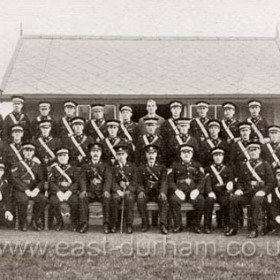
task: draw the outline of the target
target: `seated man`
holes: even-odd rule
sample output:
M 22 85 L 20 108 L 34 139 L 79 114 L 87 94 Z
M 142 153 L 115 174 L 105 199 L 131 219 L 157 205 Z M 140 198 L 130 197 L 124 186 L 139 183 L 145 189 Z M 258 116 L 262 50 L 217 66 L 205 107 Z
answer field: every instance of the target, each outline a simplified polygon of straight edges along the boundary
M 46 202 L 46 198 L 44 195 L 44 178 L 40 164 L 36 163 L 33 159 L 35 152 L 35 146 L 31 143 L 26 143 L 22 145 L 22 156 L 23 160 L 19 161 L 12 170 L 12 178 L 14 189 L 14 193 L 18 209 L 19 219 L 19 224 L 22 231 L 27 231 L 27 211 L 29 198 L 30 199 L 34 200 L 33 214 L 32 225 L 35 231 L 40 231 L 42 228 L 42 223 Z
M 263 205 L 266 199 L 266 196 L 271 193 L 274 182 L 273 172 L 271 166 L 265 161 L 260 158 L 261 148 L 261 143 L 257 142 L 251 142 L 246 146 L 251 160 L 242 163 L 238 177 L 237 188 L 230 200 L 230 229 L 226 232 L 226 236 L 237 235 L 237 227 L 238 211 L 239 207 L 250 204 L 252 213 L 252 219 L 251 221 L 252 227 L 248 237 L 251 238 L 257 238 L 259 231 L 259 227 L 262 220 L 263 212 Z M 259 232 L 262 234 L 264 233 L 263 229 Z
M 204 178 L 204 171 L 200 164 L 192 160 L 194 151 L 193 147 L 187 144 L 183 144 L 180 148 L 180 154 L 181 160 L 174 162 L 171 166 L 171 172 L 168 177 L 168 182 L 171 195 L 169 199 L 172 214 L 174 223 L 174 227 L 173 232 L 177 233 L 182 231 L 181 205 L 184 201 L 193 204 L 194 208 L 193 221 L 192 220 L 193 230 L 196 233 L 201 233 L 200 224 L 204 209 L 204 198 L 203 196 L 205 179 Z
M 147 145 L 145 148 L 145 152 L 147 161 L 138 167 L 138 174 L 137 178 L 138 180 L 137 192 L 138 196 L 137 199 L 138 209 L 140 213 L 142 220 L 142 232 L 146 232 L 149 227 L 149 221 L 147 207 L 147 202 L 154 201 L 158 203 L 159 207 L 161 230 L 162 234 L 168 234 L 167 225 L 167 216 L 168 208 L 167 193 L 168 189 L 167 180 L 167 172 L 166 167 L 158 162 L 157 159 L 159 148 L 155 145 Z
M 125 214 L 124 220 L 126 221 L 126 232 L 130 234 L 133 232 L 133 220 L 135 196 L 136 191 L 137 187 L 137 172 L 136 168 L 134 164 L 128 161 L 128 147 L 125 145 L 119 145 L 115 147 L 117 159 L 115 163 L 112 168 L 113 183 L 112 184 L 112 221 L 111 232 L 115 233 L 117 229 L 118 213 L 119 207 L 122 201 L 122 218 L 124 212 Z M 120 220 L 123 221 L 123 219 Z
M 65 148 L 59 148 L 56 152 L 57 159 L 58 163 L 54 163 L 51 168 L 49 176 L 49 185 L 51 194 L 50 198 L 50 202 L 53 208 L 55 218 L 57 222 L 55 230 L 60 231 L 63 226 L 63 220 L 61 212 L 61 206 L 66 203 L 70 206 L 70 210 L 71 220 L 73 231 L 77 231 L 78 226 L 79 214 L 79 204 L 77 192 L 78 188 L 78 182 L 80 175 L 78 168 L 73 166 L 69 162 L 69 150 Z
M 4 220 L 3 218 L 10 222 L 13 221 L 12 209 L 11 194 L 11 187 L 5 177 L 5 169 L 6 167 L 4 163 L 2 162 L 0 162 L 0 209 L 1 221 Z
M 225 150 L 217 147 L 212 149 L 211 153 L 213 158 L 213 162 L 210 166 L 205 169 L 206 176 L 205 195 L 207 196 L 205 200 L 205 215 L 204 219 L 205 229 L 206 234 L 211 232 L 212 222 L 212 214 L 215 200 L 219 203 L 221 207 L 221 211 L 217 211 L 217 219 L 218 227 L 221 225 L 228 228 L 229 222 L 229 201 L 230 195 L 233 190 L 233 184 L 234 178 L 232 170 L 229 165 L 224 164 L 224 158 Z
M 101 160 L 102 150 L 102 145 L 99 143 L 89 144 L 90 156 L 90 161 L 82 166 L 82 172 L 80 184 L 81 188 L 79 197 L 80 221 L 81 226 L 79 230 L 80 233 L 84 233 L 88 230 L 89 207 L 89 203 L 96 201 L 102 202 L 103 206 L 103 217 L 104 233 L 107 234 L 109 233 L 109 226 L 110 204 L 111 191 L 112 181 L 112 174 L 111 169 L 109 164 L 104 162 Z

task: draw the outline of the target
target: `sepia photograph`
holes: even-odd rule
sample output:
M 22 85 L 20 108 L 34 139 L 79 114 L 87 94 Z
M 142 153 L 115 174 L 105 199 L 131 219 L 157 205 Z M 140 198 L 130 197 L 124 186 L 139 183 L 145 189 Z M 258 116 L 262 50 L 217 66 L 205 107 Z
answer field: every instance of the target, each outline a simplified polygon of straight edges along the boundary
M 57 279 L 61 280 L 84 279 L 158 280 L 197 279 L 280 279 L 279 259 L 280 255 L 280 2 L 275 0 L 50 0 L 0 0 L 0 7 L 0 220 L 0 279 Z

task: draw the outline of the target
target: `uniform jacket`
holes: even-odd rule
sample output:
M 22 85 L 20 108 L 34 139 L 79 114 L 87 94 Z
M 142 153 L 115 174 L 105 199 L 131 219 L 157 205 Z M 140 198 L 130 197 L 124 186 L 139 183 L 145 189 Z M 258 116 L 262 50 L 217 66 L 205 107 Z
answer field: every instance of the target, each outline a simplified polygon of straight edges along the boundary
M 263 137 L 268 137 L 268 124 L 265 118 L 264 118 L 260 116 L 259 118 L 255 119 L 254 119 L 250 117 L 245 121 L 251 121 L 257 126 L 258 130 L 262 133 Z M 254 131 L 254 129 L 252 128 L 250 137 L 254 140 L 260 140 L 257 135 Z
M 198 141 L 199 142 L 205 139 L 205 137 L 201 129 L 196 120 L 196 118 L 195 118 L 191 120 L 190 125 L 190 135 L 194 136 Z M 206 130 L 207 132 L 207 125 L 209 121 L 210 120 L 207 118 L 202 119 L 201 117 L 200 119 Z
M 235 119 L 227 120 L 223 120 L 228 128 L 229 128 L 232 133 L 234 137 L 235 138 L 240 137 L 240 133 L 239 128 L 238 126 L 240 122 L 239 120 L 234 118 Z M 223 141 L 230 142 L 230 139 L 225 129 L 224 128 L 223 124 L 221 122 L 221 130 L 219 135 Z
M 0 179 L 0 191 L 2 195 L 2 200 L 0 202 L 0 208 L 6 211 L 12 211 L 12 207 L 11 192 L 11 187 L 7 180 L 6 179 L 2 179 L 1 181 Z
M 88 120 L 85 127 L 85 133 L 90 136 L 91 136 L 94 141 L 95 142 L 99 136 L 95 130 L 92 125 L 91 120 Z M 107 129 L 106 122 L 103 118 L 102 120 L 94 120 L 94 121 L 99 128 L 104 137 L 106 137 L 108 133 L 107 134 Z
M 128 123 L 124 123 L 124 125 L 126 128 L 129 134 L 131 135 L 132 141 L 133 144 L 136 145 L 136 143 L 140 134 L 140 132 L 138 124 L 139 123 L 133 122 L 132 121 Z M 124 132 L 120 126 L 119 135 L 120 137 L 129 140 Z

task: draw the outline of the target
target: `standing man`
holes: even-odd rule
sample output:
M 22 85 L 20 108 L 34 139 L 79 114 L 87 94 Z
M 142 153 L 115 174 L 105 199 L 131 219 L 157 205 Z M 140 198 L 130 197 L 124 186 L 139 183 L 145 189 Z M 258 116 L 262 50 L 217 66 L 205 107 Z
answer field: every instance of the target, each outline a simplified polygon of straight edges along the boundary
M 23 160 L 18 162 L 14 167 L 12 171 L 12 179 L 14 188 L 14 192 L 18 209 L 19 220 L 19 224 L 22 231 L 27 231 L 27 211 L 29 198 L 30 199 L 34 200 L 33 215 L 32 225 L 35 231 L 40 231 L 42 228 L 42 224 L 46 202 L 46 198 L 44 195 L 44 179 L 42 171 L 40 164 L 37 163 L 32 160 L 35 154 L 35 146 L 31 143 L 26 143 L 22 145 L 22 154 Z
M 33 137 L 38 137 L 40 134 L 39 123 L 42 121 L 52 121 L 52 132 L 53 136 L 56 136 L 56 124 L 54 118 L 50 115 L 51 109 L 51 102 L 47 101 L 42 101 L 38 103 L 39 111 L 39 115 L 33 120 L 31 125 L 32 133 Z
M 158 128 L 156 132 L 157 135 L 159 135 L 161 126 L 164 123 L 165 119 L 157 114 L 156 115 L 157 107 L 156 101 L 149 99 L 147 102 L 147 107 L 146 105 L 147 113 L 144 117 L 143 117 L 139 119 L 139 124 L 140 132 L 143 136 L 146 132 L 147 134 L 146 130 L 145 119 L 148 118 L 157 118 L 158 120 Z
M 192 216 L 194 220 L 192 221 L 193 229 L 194 233 L 201 233 L 200 224 L 204 209 L 204 185 L 205 181 L 204 176 L 204 170 L 200 164 L 192 160 L 194 152 L 194 148 L 187 144 L 183 144 L 180 149 L 180 154 L 181 158 L 180 161 L 174 162 L 171 166 L 171 172 L 168 176 L 168 180 L 170 192 L 170 196 L 169 201 L 173 218 L 174 223 L 174 227 L 173 232 L 176 233 L 183 231 L 182 230 L 181 204 L 184 202 L 188 202 L 194 205 L 194 212 Z
M 198 117 L 192 119 L 191 123 L 190 124 L 190 134 L 196 138 L 199 144 L 209 137 L 207 130 L 207 124 L 209 120 L 208 118 L 209 104 L 208 102 L 202 101 L 198 101 L 200 102 L 196 102 L 197 110 Z
M 252 218 L 251 222 L 252 224 L 248 238 L 256 238 L 259 233 L 263 234 L 263 229 L 259 230 L 263 217 L 263 208 L 267 195 L 270 194 L 274 185 L 274 178 L 272 169 L 268 163 L 260 158 L 261 148 L 261 142 L 251 142 L 246 146 L 251 159 L 242 163 L 239 173 L 237 185 L 234 195 L 230 199 L 230 229 L 226 232 L 226 236 L 229 236 L 237 234 L 237 221 L 240 207 L 250 204 L 252 213 Z
M 142 163 L 146 162 L 145 150 L 145 146 L 152 144 L 158 146 L 159 148 L 159 153 L 158 158 L 159 162 L 164 163 L 166 162 L 166 147 L 164 141 L 160 135 L 156 135 L 156 131 L 158 126 L 158 119 L 156 118 L 146 118 L 144 119 L 146 130 L 145 128 L 146 133 L 145 134 L 140 136 L 138 140 L 136 145 L 135 156 L 135 162 L 139 167 L 140 163 Z
M 118 216 L 120 204 L 122 203 L 124 214 L 124 219 L 126 223 L 126 232 L 130 235 L 133 231 L 133 222 L 134 206 L 135 198 L 137 187 L 137 171 L 136 166 L 132 163 L 128 161 L 128 147 L 125 145 L 119 145 L 115 147 L 117 157 L 117 160 L 113 166 L 112 169 L 113 182 L 112 187 L 112 221 L 111 232 L 115 233 L 117 229 Z
M 81 166 L 88 158 L 89 151 L 88 150 L 89 145 L 94 142 L 90 136 L 86 136 L 84 133 L 85 120 L 83 118 L 79 117 L 74 117 L 71 121 L 71 128 L 73 132 L 73 134 L 68 134 L 68 137 L 64 137 L 63 145 L 69 150 L 70 158 L 71 163 L 76 166 L 81 167 Z
M 68 204 L 70 207 L 70 211 L 72 227 L 73 231 L 77 231 L 79 223 L 79 202 L 77 193 L 79 186 L 80 173 L 77 167 L 72 166 L 69 162 L 69 150 L 65 148 L 59 148 L 56 152 L 57 159 L 58 163 L 54 163 L 51 168 L 49 178 L 49 182 L 51 195 L 50 198 L 50 202 L 53 208 L 54 213 L 57 223 L 55 229 L 56 231 L 60 231 L 63 227 L 63 220 L 60 208 L 64 203 Z
M 255 141 L 259 141 L 263 144 L 267 142 L 268 141 L 267 136 L 268 138 L 268 124 L 266 120 L 260 114 L 262 103 L 258 100 L 252 100 L 248 102 L 248 106 L 250 114 L 250 117 L 246 120 L 252 125 L 252 129 L 251 138 Z
M 103 225 L 104 233 L 107 234 L 109 233 L 110 213 L 110 205 L 112 182 L 112 173 L 110 165 L 106 163 L 101 160 L 102 152 L 102 145 L 98 142 L 89 145 L 90 157 L 90 161 L 82 166 L 82 172 L 80 185 L 81 185 L 79 200 L 80 225 L 79 232 L 84 233 L 88 230 L 89 208 L 89 203 L 96 201 L 102 202 L 103 208 Z
M 71 128 L 71 121 L 76 115 L 76 108 L 78 104 L 74 101 L 70 100 L 68 100 L 64 102 L 64 109 L 65 115 L 58 121 L 57 126 L 57 134 L 59 138 L 60 138 L 62 142 L 66 136 L 70 134 L 70 135 L 74 133 L 73 132 Z
M 104 105 L 100 104 L 92 104 L 91 107 L 92 115 L 92 119 L 88 121 L 85 130 L 86 134 L 92 137 L 93 141 L 96 141 L 98 138 L 101 142 L 107 135 L 106 136 L 107 131 L 106 122 L 104 118 Z
M 239 137 L 239 130 L 238 126 L 240 122 L 235 116 L 236 110 L 236 106 L 234 103 L 230 102 L 226 102 L 222 104 L 224 111 L 224 117 L 221 122 L 221 129 L 220 136 L 222 140 L 227 142 L 229 145 L 235 138 Z
M 132 121 L 131 119 L 133 112 L 132 106 L 124 105 L 120 107 L 121 117 L 122 117 L 122 121 L 120 124 L 120 136 L 123 138 L 125 138 L 133 144 L 134 147 L 134 149 L 137 142 L 138 138 L 140 134 L 138 123 Z
M 177 121 L 181 116 L 183 106 L 182 102 L 178 101 L 172 101 L 169 106 L 170 106 L 171 115 L 172 115 L 170 119 L 165 120 L 161 127 L 161 135 L 163 139 L 164 139 L 166 144 L 170 142 L 171 137 L 174 137 L 180 133 L 177 127 Z
M 146 232 L 149 228 L 149 220 L 147 208 L 147 202 L 152 201 L 157 202 L 159 206 L 160 223 L 161 233 L 164 234 L 168 234 L 167 225 L 168 202 L 167 197 L 168 188 L 167 179 L 167 170 L 165 166 L 157 161 L 158 151 L 159 153 L 159 147 L 155 145 L 147 145 L 145 147 L 146 163 L 141 164 L 138 169 L 138 174 L 137 199 L 138 209 L 142 219 L 142 232 Z
M 10 130 L 13 125 L 20 125 L 23 127 L 24 133 L 24 140 L 29 140 L 31 137 L 30 125 L 30 121 L 28 117 L 24 112 L 23 114 L 23 109 L 25 100 L 24 97 L 18 96 L 13 96 L 12 99 L 13 107 L 13 111 L 5 117 L 3 125 L 3 138 L 6 142 L 10 140 Z

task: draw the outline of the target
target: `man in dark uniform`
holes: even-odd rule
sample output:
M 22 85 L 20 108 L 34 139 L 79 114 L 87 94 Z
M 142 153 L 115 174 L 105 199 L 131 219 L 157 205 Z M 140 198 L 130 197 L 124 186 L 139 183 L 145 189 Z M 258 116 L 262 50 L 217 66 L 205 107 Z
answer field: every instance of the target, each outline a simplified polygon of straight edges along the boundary
M 158 125 L 156 131 L 156 135 L 160 135 L 160 131 L 161 127 L 165 120 L 165 119 L 157 114 L 156 115 L 157 107 L 156 100 L 150 99 L 148 101 L 147 99 L 146 111 L 147 109 L 147 114 L 139 119 L 139 125 L 140 133 L 143 135 L 147 133 L 145 119 L 150 118 L 154 118 L 158 119 Z
M 179 131 L 179 134 L 170 136 L 170 140 L 168 146 L 167 153 L 168 157 L 167 158 L 167 165 L 170 166 L 173 161 L 180 160 L 180 146 L 184 144 L 186 144 L 190 145 L 194 147 L 194 154 L 193 158 L 197 161 L 201 161 L 203 155 L 200 150 L 199 147 L 198 143 L 195 137 L 189 135 L 190 121 L 192 120 L 189 118 L 179 118 L 176 120 L 176 124 Z
M 159 149 L 156 145 L 146 145 L 145 148 L 146 159 L 146 163 L 141 164 L 138 168 L 138 175 L 137 177 L 138 181 L 137 192 L 138 196 L 137 199 L 138 209 L 142 219 L 142 232 L 146 232 L 149 228 L 149 220 L 147 208 L 147 202 L 152 201 L 157 202 L 159 206 L 160 224 L 162 234 L 168 234 L 167 225 L 167 217 L 168 207 L 167 194 L 168 190 L 167 177 L 167 170 L 165 166 L 161 164 L 157 161 L 157 157 Z
M 6 167 L 4 163 L 2 162 L 0 162 L 0 212 L 1 218 L 0 216 L 1 221 L 6 220 L 9 222 L 11 222 L 13 221 L 11 192 L 11 187 L 7 180 L 7 178 L 5 176 L 5 171 Z
M 12 112 L 5 117 L 3 125 L 3 137 L 4 141 L 10 141 L 10 130 L 13 125 L 20 125 L 23 127 L 24 131 L 24 140 L 29 140 L 31 137 L 30 125 L 30 121 L 27 115 L 22 112 L 25 100 L 24 97 L 18 96 L 13 96 L 12 98 L 13 108 L 13 112 Z
M 71 121 L 71 129 L 73 130 L 73 134 L 72 135 L 68 135 L 68 137 L 64 137 L 63 146 L 64 146 L 69 150 L 70 158 L 70 162 L 74 165 L 80 167 L 84 162 L 88 160 L 88 148 L 91 143 L 93 143 L 93 139 L 89 136 L 85 135 L 84 131 L 85 121 L 83 118 L 79 117 L 74 117 Z
M 145 150 L 145 146 L 152 144 L 158 146 L 159 148 L 159 152 L 158 159 L 160 163 L 165 163 L 166 161 L 166 147 L 163 139 L 161 135 L 156 135 L 156 131 L 158 126 L 158 119 L 156 118 L 145 118 L 144 120 L 146 128 L 146 130 L 145 128 L 146 134 L 140 136 L 137 142 L 135 152 L 135 163 L 139 166 L 141 162 L 142 163 L 146 162 Z
M 116 153 L 114 147 L 118 146 L 119 145 L 126 145 L 129 149 L 129 160 L 132 161 L 133 159 L 133 150 L 132 143 L 127 140 L 127 139 L 119 137 L 118 134 L 119 134 L 120 122 L 119 120 L 106 120 L 107 132 L 108 137 L 107 135 L 102 141 L 99 137 L 96 141 L 101 143 L 103 147 L 103 154 L 102 156 L 105 162 L 111 163 L 113 165 L 114 163 L 117 159 Z
M 20 226 L 23 231 L 27 231 L 27 211 L 29 198 L 30 199 L 34 200 L 33 214 L 32 225 L 35 231 L 38 231 L 42 229 L 42 223 L 44 215 L 44 211 L 46 203 L 46 198 L 44 194 L 44 179 L 42 171 L 40 164 L 37 163 L 32 160 L 35 154 L 35 146 L 31 143 L 26 143 L 22 145 L 22 152 L 23 160 L 17 163 L 12 170 L 12 178 L 14 189 L 14 193 L 18 209 L 19 221 Z
M 112 187 L 112 207 L 111 224 L 112 222 L 111 231 L 113 233 L 115 233 L 117 229 L 118 213 L 119 207 L 121 203 L 123 203 L 124 219 L 126 223 L 126 232 L 130 235 L 133 231 L 133 222 L 134 206 L 135 198 L 137 187 L 137 171 L 136 166 L 132 163 L 128 161 L 128 147 L 125 145 L 119 145 L 115 147 L 117 157 L 117 160 L 112 168 L 112 177 L 113 182 Z
M 209 120 L 208 118 L 209 104 L 208 102 L 202 101 L 198 101 L 200 102 L 196 102 L 198 118 L 193 118 L 190 124 L 190 134 L 196 138 L 199 144 L 207 138 L 209 137 L 208 133 L 207 132 L 207 124 Z
M 248 238 L 256 238 L 259 232 L 264 234 L 263 229 L 259 229 L 261 223 L 263 218 L 263 207 L 267 195 L 271 193 L 274 183 L 274 178 L 271 166 L 265 161 L 260 158 L 261 148 L 261 142 L 250 142 L 247 147 L 251 160 L 242 163 L 239 173 L 236 190 L 230 200 L 230 229 L 226 232 L 226 236 L 229 236 L 237 234 L 237 222 L 239 211 L 239 207 L 250 204 L 252 213 L 251 228 Z
M 239 127 L 240 134 L 240 138 L 238 138 L 231 144 L 230 155 L 230 161 L 234 175 L 237 178 L 239 174 L 240 170 L 240 166 L 241 166 L 243 162 L 250 159 L 248 152 L 246 149 L 247 145 L 250 141 L 251 129 L 251 124 L 247 122 L 241 122 L 238 127 Z
M 229 227 L 229 201 L 230 195 L 233 190 L 234 184 L 233 186 L 234 180 L 233 173 L 230 165 L 225 165 L 224 160 L 225 151 L 223 148 L 215 147 L 211 150 L 211 152 L 213 158 L 213 162 L 210 166 L 205 169 L 206 178 L 205 191 L 205 213 L 204 218 L 205 232 L 210 234 L 212 225 L 212 215 L 215 201 L 220 204 L 221 210 L 218 216 L 217 212 L 217 223 L 224 227 Z
M 280 226 L 280 168 L 278 165 L 275 169 L 275 179 L 276 177 L 274 188 L 272 191 L 272 199 L 270 207 L 271 207 L 271 212 L 273 223 L 273 227 L 276 232 L 279 232 Z
M 273 168 L 280 166 L 280 126 L 276 125 L 273 125 L 268 127 L 269 139 L 271 140 L 263 145 L 262 149 L 262 153 L 263 159 L 267 161 Z
M 55 230 L 60 231 L 63 227 L 63 220 L 62 215 L 60 210 L 62 205 L 65 203 L 69 205 L 70 209 L 71 220 L 73 231 L 77 231 L 79 223 L 79 202 L 77 193 L 79 186 L 80 173 L 77 167 L 73 166 L 69 163 L 69 150 L 65 148 L 59 148 L 56 152 L 57 159 L 58 163 L 54 163 L 51 168 L 49 178 L 49 183 L 51 195 L 50 198 L 50 203 L 52 204 L 54 212 L 57 222 Z
M 92 104 L 91 107 L 92 115 L 92 119 L 87 122 L 85 129 L 86 134 L 92 137 L 92 138 L 95 142 L 98 138 L 101 142 L 107 135 L 107 129 L 106 122 L 104 118 L 104 105 L 100 104 Z
M 261 108 L 262 104 L 259 100 L 250 100 L 248 103 L 249 113 L 250 111 L 250 116 L 247 120 L 247 122 L 251 123 L 252 127 L 252 129 L 251 138 L 255 141 L 259 141 L 263 144 L 267 142 L 268 140 L 268 124 L 265 118 L 260 115 Z
M 168 176 L 168 181 L 170 193 L 169 201 L 173 218 L 174 224 L 173 232 L 177 233 L 182 231 L 181 205 L 184 201 L 193 204 L 194 208 L 193 219 L 192 223 L 194 233 L 201 233 L 200 224 L 204 209 L 204 185 L 205 181 L 204 176 L 204 171 L 202 167 L 199 163 L 192 160 L 194 149 L 191 145 L 183 144 L 180 149 L 181 156 L 181 160 L 173 163 L 171 166 L 171 172 Z
M 89 203 L 96 201 L 102 202 L 103 206 L 103 223 L 104 233 L 107 234 L 109 233 L 110 213 L 110 203 L 112 183 L 112 172 L 109 164 L 104 162 L 101 160 L 102 152 L 102 145 L 98 142 L 89 145 L 90 157 L 90 161 L 82 166 L 82 172 L 80 184 L 81 185 L 79 199 L 80 223 L 81 225 L 79 231 L 80 233 L 84 233 L 88 230 L 89 207 Z
M 122 121 L 120 124 L 120 137 L 125 138 L 131 142 L 134 146 L 135 147 L 137 141 L 140 134 L 138 123 L 132 121 L 131 119 L 133 112 L 132 106 L 124 105 L 120 107 L 121 117 L 122 117 Z
M 33 120 L 31 125 L 32 129 L 31 128 L 33 137 L 38 137 L 41 133 L 39 126 L 39 123 L 43 121 L 52 121 L 52 130 L 51 132 L 53 136 L 56 136 L 56 123 L 54 119 L 50 114 L 51 110 L 51 102 L 47 101 L 40 101 L 38 105 L 40 114 Z
M 78 104 L 76 102 L 71 100 L 68 100 L 64 102 L 64 110 L 65 114 L 57 123 L 57 136 L 63 141 L 65 137 L 69 136 L 67 135 L 70 134 L 70 136 L 73 132 L 71 128 L 71 121 L 76 115 L 76 109 Z
M 170 101 L 169 108 L 170 106 L 171 115 L 172 115 L 170 119 L 165 120 L 161 127 L 161 135 L 167 145 L 170 141 L 171 137 L 174 137 L 180 133 L 177 127 L 177 121 L 181 116 L 183 106 L 182 102 L 176 100 L 171 102 Z
M 235 116 L 236 109 L 236 105 L 234 103 L 230 102 L 226 102 L 222 104 L 224 111 L 224 117 L 221 122 L 221 129 L 220 136 L 222 140 L 227 142 L 229 145 L 235 138 L 239 137 L 239 130 L 238 126 L 240 122 Z
M 211 150 L 215 147 L 219 147 L 224 149 L 225 151 L 225 162 L 227 162 L 229 157 L 227 156 L 229 153 L 229 147 L 227 143 L 227 142 L 222 140 L 219 135 L 221 126 L 219 121 L 215 119 L 211 119 L 213 120 L 209 120 L 207 125 L 208 129 L 209 138 L 205 139 L 205 141 L 201 142 L 201 151 L 203 154 L 203 161 L 202 163 L 204 167 L 208 166 L 212 163 L 212 159 Z

